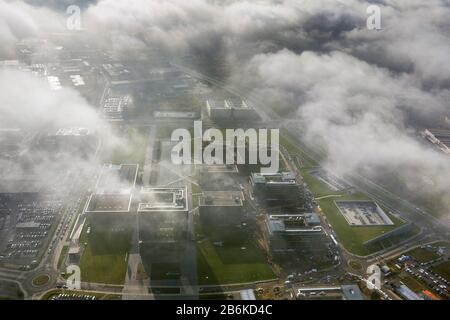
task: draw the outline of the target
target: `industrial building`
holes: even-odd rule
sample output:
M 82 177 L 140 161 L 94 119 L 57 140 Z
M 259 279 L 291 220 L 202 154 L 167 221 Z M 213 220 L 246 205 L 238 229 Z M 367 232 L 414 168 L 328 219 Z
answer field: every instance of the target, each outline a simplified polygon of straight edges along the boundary
M 304 200 L 301 189 L 293 172 L 281 172 L 273 174 L 257 173 L 252 173 L 250 177 L 250 182 L 255 196 L 269 204 L 278 205 L 301 205 Z
M 342 285 L 341 288 L 343 296 L 343 300 L 364 300 L 364 298 L 361 291 L 357 285 Z
M 188 231 L 188 218 L 187 187 L 174 187 L 170 188 L 158 187 L 150 187 L 148 188 L 143 188 L 140 194 L 138 209 L 138 222 L 139 248 L 144 267 L 151 278 L 151 286 L 155 286 L 159 283 L 165 285 L 181 286 L 180 279 L 185 271 L 184 263 L 186 260 L 186 251 Z
M 296 297 L 303 299 L 316 299 L 317 294 L 330 299 L 336 298 L 340 298 L 343 300 L 365 300 L 365 299 L 358 285 L 350 284 L 351 285 L 331 286 L 324 286 L 298 287 Z
M 226 226 L 239 224 L 243 216 L 243 209 L 244 195 L 242 191 L 204 191 L 199 198 L 199 209 L 201 222 L 206 225 Z
M 395 288 L 395 292 L 400 295 L 403 299 L 408 300 L 425 300 L 419 296 L 413 291 L 410 288 L 403 284 L 402 284 Z
M 339 210 L 346 220 L 350 226 L 389 226 L 394 224 L 387 214 L 383 210 L 376 202 L 372 201 L 355 201 L 334 201 Z
M 267 229 L 270 235 L 281 235 L 285 236 L 296 235 L 310 235 L 316 233 L 322 233 L 322 229 L 320 220 L 317 214 L 313 213 L 305 213 L 301 214 L 286 214 L 266 215 L 266 221 Z
M 317 242 L 324 238 L 325 234 L 321 225 L 320 219 L 316 213 L 303 213 L 301 214 L 268 214 L 265 218 L 265 227 L 264 231 L 266 239 L 272 252 L 275 253 L 284 253 L 303 250 L 304 244 L 309 242 L 312 239 Z
M 130 212 L 132 199 L 132 192 L 135 186 L 139 164 L 124 164 L 116 165 L 108 163 L 102 166 L 95 188 L 95 192 L 90 197 L 86 206 L 85 211 L 87 213 L 126 213 Z
M 207 113 L 210 119 L 216 121 L 239 121 L 258 120 L 259 116 L 253 107 L 249 106 L 246 101 L 239 99 L 227 99 L 223 101 L 219 101 L 208 99 L 206 102 L 206 107 Z
M 138 212 L 148 212 L 171 211 L 177 211 L 186 212 L 187 208 L 186 195 L 187 191 L 186 187 L 182 188 L 176 187 L 178 188 L 157 188 L 143 188 L 140 195 L 140 201 L 138 209 Z
M 105 76 L 105 77 L 110 85 L 115 85 L 126 84 L 132 81 L 132 72 L 124 65 L 121 63 L 115 62 L 113 63 L 108 63 L 102 64 L 102 70 Z
M 140 236 L 141 240 L 151 242 L 176 242 L 186 238 L 188 220 L 188 208 L 186 196 L 187 192 L 187 187 L 178 187 L 174 188 L 145 188 L 141 191 L 140 196 L 138 210 L 140 225 Z
M 253 289 L 243 289 L 245 290 L 241 290 L 239 293 L 241 300 L 256 300 L 256 297 Z
M 92 194 L 89 199 L 85 211 L 87 213 L 126 213 L 130 212 L 132 196 L 131 193 L 117 194 L 98 193 L 100 194 Z

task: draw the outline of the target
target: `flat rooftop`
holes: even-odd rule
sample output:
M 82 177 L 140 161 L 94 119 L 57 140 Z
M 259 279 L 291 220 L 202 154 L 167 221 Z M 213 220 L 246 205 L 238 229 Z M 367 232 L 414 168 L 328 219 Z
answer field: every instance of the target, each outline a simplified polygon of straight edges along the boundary
M 350 226 L 385 226 L 394 224 L 387 214 L 383 211 L 381 207 L 375 202 L 371 200 L 365 201 L 335 201 L 335 203 L 338 208 L 340 212 L 344 217 Z
M 266 216 L 266 223 L 270 234 L 279 233 L 291 234 L 314 233 L 322 233 L 322 228 L 320 225 L 320 220 L 316 213 L 305 213 L 303 214 L 282 214 L 270 215 Z
M 104 70 L 111 79 L 116 81 L 121 80 L 129 80 L 131 76 L 131 71 L 125 66 L 121 63 L 116 62 L 114 63 L 108 63 L 102 64 L 102 66 Z
M 253 183 L 258 184 L 296 184 L 296 177 L 294 173 L 292 172 L 281 172 L 279 173 L 272 174 L 256 173 L 252 173 L 251 176 Z
M 251 109 L 244 100 L 238 99 L 237 98 L 233 99 L 232 98 L 230 99 L 226 99 L 224 102 L 224 103 L 228 108 L 237 109 Z
M 342 285 L 341 287 L 345 300 L 364 300 L 364 298 L 361 291 L 357 285 Z
M 92 194 L 89 199 L 85 212 L 88 213 L 126 212 L 129 212 L 130 210 L 132 195 L 130 194 Z
M 188 209 L 186 195 L 187 191 L 187 187 L 180 187 L 178 188 L 145 188 L 141 190 L 140 197 L 140 201 L 138 209 L 139 212 L 172 211 L 187 211 Z
M 248 105 L 244 100 L 236 98 L 229 98 L 223 100 L 207 99 L 207 104 L 209 108 L 214 109 L 241 109 L 252 110 L 253 108 Z
M 231 206 L 243 206 L 244 196 L 243 191 L 204 191 L 199 199 L 199 206 L 216 206 L 220 207 Z

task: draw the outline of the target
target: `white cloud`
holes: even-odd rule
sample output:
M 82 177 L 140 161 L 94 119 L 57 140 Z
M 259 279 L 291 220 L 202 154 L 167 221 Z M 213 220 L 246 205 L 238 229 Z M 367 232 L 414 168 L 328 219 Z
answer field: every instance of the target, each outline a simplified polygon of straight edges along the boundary
M 413 192 L 424 185 L 425 179 L 434 183 L 430 191 L 447 194 L 450 187 L 450 162 L 447 156 L 427 147 L 411 132 L 407 119 L 412 113 L 418 117 L 425 117 L 445 111 L 447 107 L 448 92 L 428 92 L 421 87 L 421 83 L 412 75 L 397 75 L 387 70 L 374 66 L 342 52 L 332 52 L 328 54 L 319 54 L 312 52 L 294 53 L 286 50 L 273 54 L 257 55 L 243 72 L 255 77 L 255 83 L 259 83 L 260 92 L 264 94 L 265 88 L 271 88 L 270 95 L 281 103 L 285 97 L 299 102 L 294 110 L 298 121 L 298 125 L 304 128 L 305 137 L 310 143 L 319 145 L 327 151 L 326 165 L 338 174 L 346 174 L 363 170 L 374 178 L 382 171 L 391 171 L 396 173 L 404 184 Z

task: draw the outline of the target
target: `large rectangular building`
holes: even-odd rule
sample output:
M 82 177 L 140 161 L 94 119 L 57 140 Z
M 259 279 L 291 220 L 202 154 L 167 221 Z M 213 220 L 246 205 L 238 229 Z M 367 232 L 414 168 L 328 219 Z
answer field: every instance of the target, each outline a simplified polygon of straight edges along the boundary
M 295 175 L 293 172 L 281 172 L 273 174 L 256 173 L 252 173 L 250 177 L 250 183 L 252 187 L 254 195 L 267 203 L 291 205 L 300 205 L 303 201 L 303 196 Z
M 118 62 L 108 63 L 102 64 L 102 70 L 105 77 L 110 85 L 114 85 L 127 84 L 134 80 L 134 75 L 130 69 L 123 64 Z
M 242 191 L 204 191 L 199 199 L 200 220 L 205 224 L 220 226 L 236 225 L 240 223 L 243 217 L 243 211 L 244 195 Z
M 140 235 L 140 239 L 147 242 L 176 242 L 185 239 L 187 234 L 188 219 L 187 187 L 177 187 L 175 188 L 145 188 L 141 191 L 140 196 L 138 210 L 140 225 L 139 229 Z
M 102 166 L 95 188 L 95 192 L 91 195 L 84 211 L 92 216 L 92 214 L 107 213 L 127 213 L 131 211 L 132 196 L 132 192 L 135 186 L 138 170 L 138 164 L 122 164 L 118 165 L 107 163 Z
M 150 277 L 150 282 L 153 292 L 158 292 L 158 286 L 171 286 L 171 290 L 175 290 L 177 294 L 184 291 L 183 287 L 187 284 L 183 281 L 188 281 L 196 269 L 192 267 L 192 259 L 196 259 L 195 252 L 189 249 L 196 245 L 188 241 L 189 229 L 189 205 L 187 199 L 187 187 L 183 186 L 177 187 L 150 187 L 142 189 L 139 196 L 138 215 L 139 250 L 145 270 Z
M 317 233 L 321 233 L 323 230 L 320 224 L 320 220 L 317 214 L 313 213 L 306 213 L 302 214 L 286 214 L 266 215 L 266 223 L 268 231 L 270 235 L 307 235 Z
M 291 252 L 299 251 L 303 250 L 305 246 L 309 246 L 311 241 L 319 242 L 320 240 L 325 238 L 325 234 L 321 225 L 319 217 L 314 213 L 304 213 L 302 214 L 280 214 L 266 215 L 265 224 L 265 232 L 267 241 L 272 252 L 277 254 Z
M 132 196 L 130 193 L 126 194 L 109 194 L 101 193 L 99 194 L 92 194 L 89 199 L 85 211 L 87 213 L 126 213 L 130 212 Z
M 257 120 L 260 118 L 254 108 L 248 105 L 244 100 L 238 99 L 227 99 L 223 101 L 219 101 L 208 99 L 206 102 L 206 107 L 208 115 L 211 120 L 218 121 L 236 121 Z
M 404 300 L 424 300 L 423 298 L 418 295 L 412 290 L 410 288 L 403 284 L 402 284 L 395 288 L 395 292 L 401 296 Z
M 376 202 L 368 200 L 370 201 L 334 201 L 339 210 L 346 220 L 350 226 L 390 226 L 394 224 L 387 214 L 383 210 Z

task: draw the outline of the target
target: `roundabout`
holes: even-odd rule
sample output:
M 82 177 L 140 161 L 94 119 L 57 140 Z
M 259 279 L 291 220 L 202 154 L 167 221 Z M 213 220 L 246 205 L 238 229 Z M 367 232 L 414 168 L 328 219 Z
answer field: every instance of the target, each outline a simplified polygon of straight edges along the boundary
M 23 283 L 24 288 L 30 295 L 50 289 L 55 287 L 57 279 L 57 273 L 53 270 L 49 270 L 41 269 L 28 275 L 27 279 Z
M 47 274 L 41 274 L 32 279 L 32 285 L 36 287 L 40 287 L 46 285 L 50 280 L 50 276 Z

